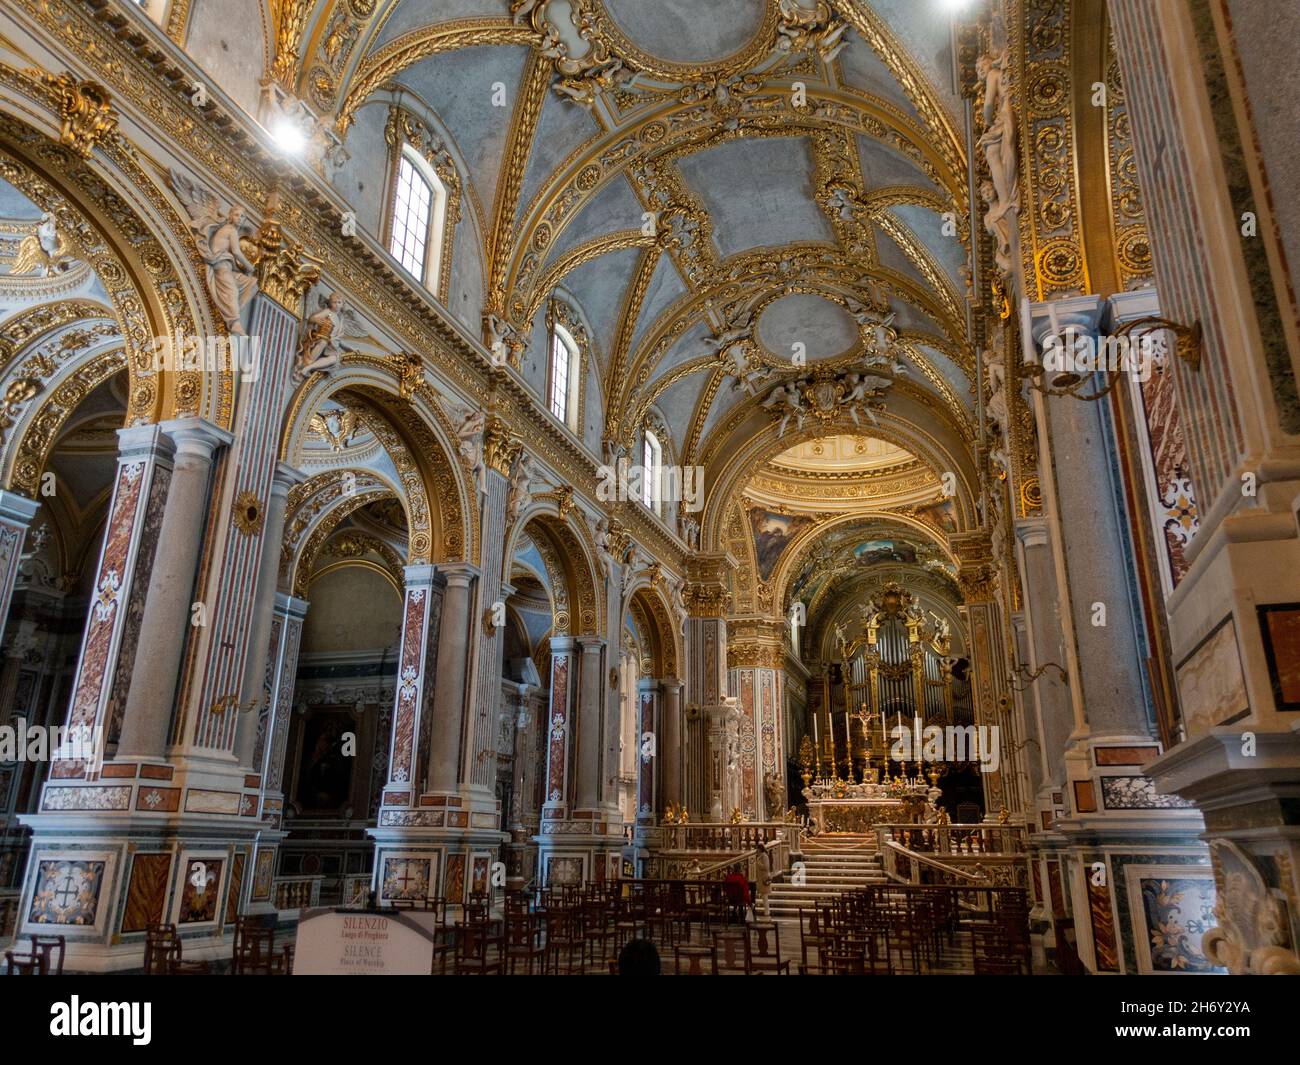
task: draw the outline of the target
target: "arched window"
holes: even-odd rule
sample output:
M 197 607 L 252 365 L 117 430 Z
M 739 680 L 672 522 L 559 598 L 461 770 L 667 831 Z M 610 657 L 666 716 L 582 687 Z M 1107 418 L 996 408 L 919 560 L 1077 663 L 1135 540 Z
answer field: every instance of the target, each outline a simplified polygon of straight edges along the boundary
M 407 144 L 398 157 L 392 195 L 389 232 L 389 251 L 407 271 L 428 288 L 436 290 L 441 264 L 442 233 L 445 220 L 446 192 L 437 175 L 425 159 Z
M 661 488 L 662 466 L 662 445 L 654 432 L 646 428 L 643 433 L 643 448 L 642 461 L 643 471 L 642 502 L 657 514 L 662 514 L 663 504 L 663 494 Z
M 551 340 L 548 391 L 548 403 L 551 413 L 575 433 L 578 429 L 581 362 L 578 347 L 569 333 L 558 324 L 552 327 Z

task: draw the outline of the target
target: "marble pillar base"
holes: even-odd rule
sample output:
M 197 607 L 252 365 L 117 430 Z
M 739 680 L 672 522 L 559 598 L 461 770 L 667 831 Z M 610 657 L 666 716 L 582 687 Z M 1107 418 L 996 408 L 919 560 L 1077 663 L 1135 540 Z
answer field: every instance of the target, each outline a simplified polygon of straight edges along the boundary
M 1239 726 L 1218 727 L 1178 746 L 1146 768 L 1160 790 L 1195 803 L 1203 815 L 1214 879 L 1222 889 L 1215 916 L 1217 930 L 1206 937 L 1204 948 L 1211 957 L 1233 974 L 1300 973 L 1300 812 L 1300 726 L 1299 722 L 1281 730 L 1249 729 Z
M 414 807 L 385 807 L 380 810 L 377 826 L 366 833 L 376 841 L 372 885 L 377 903 L 383 906 L 394 901 L 440 897 L 452 905 L 463 905 L 471 894 L 488 892 L 498 896 L 507 884 L 501 846 L 511 841 L 511 834 L 499 829 L 501 814 L 498 802 L 486 800 L 476 794 L 429 793 L 421 796 Z
M 538 885 L 544 887 L 599 882 L 620 878 L 626 841 L 622 819 L 610 815 L 608 811 L 574 811 L 568 819 L 545 815 L 559 812 L 554 810 L 544 810 L 541 831 L 534 839 L 538 846 Z

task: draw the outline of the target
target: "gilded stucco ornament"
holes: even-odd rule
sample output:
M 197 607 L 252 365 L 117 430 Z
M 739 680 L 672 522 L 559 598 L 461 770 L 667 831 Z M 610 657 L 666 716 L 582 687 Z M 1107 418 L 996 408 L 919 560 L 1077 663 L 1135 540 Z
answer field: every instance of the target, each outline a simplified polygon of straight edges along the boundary
M 295 315 L 301 314 L 306 293 L 320 278 L 320 265 L 305 254 L 302 244 L 287 238 L 277 217 L 279 194 L 273 191 L 268 198 L 266 216 L 256 235 L 254 243 L 255 255 L 254 262 L 258 284 L 262 292 Z
M 7 276 L 14 277 L 32 274 L 47 277 L 70 269 L 76 258 L 74 245 L 68 235 L 59 228 L 53 214 L 47 211 L 43 213 L 34 231 L 20 240 L 14 260 Z
M 110 92 L 98 82 L 78 79 L 67 73 L 56 75 L 44 75 L 43 79 L 47 87 L 57 95 L 59 116 L 61 121 L 60 141 L 84 159 L 88 159 L 96 147 L 114 135 L 119 120 L 111 105 Z
M 255 535 L 261 531 L 264 519 L 264 508 L 256 494 L 249 490 L 243 490 L 237 494 L 232 504 L 232 511 L 233 519 L 237 529 L 242 533 L 250 536 Z

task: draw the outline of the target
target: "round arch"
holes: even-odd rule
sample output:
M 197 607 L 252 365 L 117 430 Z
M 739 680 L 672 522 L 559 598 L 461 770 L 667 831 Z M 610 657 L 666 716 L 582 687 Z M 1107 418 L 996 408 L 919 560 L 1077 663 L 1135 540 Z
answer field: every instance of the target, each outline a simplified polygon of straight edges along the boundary
M 232 424 L 235 374 L 231 369 L 213 373 L 154 366 L 153 338 L 225 335 L 224 326 L 211 314 L 208 296 L 202 283 L 203 267 L 188 226 L 168 197 L 141 169 L 126 142 L 117 134 L 101 139 L 88 160 L 58 142 L 59 123 L 48 86 L 25 74 L 12 73 L 0 87 L 0 175 L 40 209 L 51 213 L 102 283 L 126 348 L 129 389 L 128 421 L 147 423 L 185 415 L 199 415 L 226 429 Z M 37 118 L 44 126 L 31 125 L 10 111 Z

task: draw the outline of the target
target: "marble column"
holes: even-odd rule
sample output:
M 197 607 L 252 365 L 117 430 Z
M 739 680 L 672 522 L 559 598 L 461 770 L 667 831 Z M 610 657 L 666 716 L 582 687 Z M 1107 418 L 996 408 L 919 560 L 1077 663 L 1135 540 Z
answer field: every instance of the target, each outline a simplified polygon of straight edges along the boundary
M 603 731 L 607 700 L 605 674 L 606 642 L 598 637 L 579 637 L 578 642 L 581 649 L 580 672 L 577 706 L 576 762 L 577 766 L 574 805 L 575 813 L 582 812 L 590 816 L 596 812 L 599 804 L 603 748 Z
M 638 681 L 637 702 L 637 720 L 635 761 L 637 772 L 636 824 L 639 836 L 656 825 L 658 807 L 656 777 L 660 761 L 658 747 L 662 731 L 659 722 L 662 685 L 653 678 L 643 678 Z
M 675 807 L 683 803 L 683 757 L 682 682 L 675 678 L 667 678 L 661 683 L 662 703 L 658 744 L 658 754 L 662 767 L 662 784 L 656 813 L 662 814 L 670 803 Z
M 1152 637 L 1139 600 L 1131 500 L 1119 462 L 1112 403 L 1123 397 L 1120 381 L 1110 399 L 1095 403 L 1034 392 L 1032 399 L 1040 450 L 1045 545 L 1035 549 L 1036 533 L 1018 529 L 1026 565 L 1026 613 L 1047 612 L 1059 620 L 1065 686 L 1069 694 L 1071 730 L 1061 748 L 1058 723 L 1047 721 L 1041 734 L 1058 787 L 1051 790 L 1051 815 L 1038 811 L 1048 830 L 1038 835 L 1032 850 L 1049 883 L 1058 879 L 1074 916 L 1077 948 L 1085 966 L 1096 973 L 1138 971 L 1150 937 L 1146 907 L 1119 889 L 1157 871 L 1177 865 L 1203 884 L 1209 857 L 1199 837 L 1203 821 L 1189 802 L 1159 796 L 1145 767 L 1162 752 L 1148 670 Z M 1100 297 L 1083 296 L 1022 305 L 1027 360 L 1045 357 L 1050 347 L 1104 356 L 1108 341 L 1102 330 L 1107 309 Z M 1084 392 L 1109 384 L 1112 374 L 1132 371 L 1104 365 Z M 1055 587 L 1056 600 L 1042 603 L 1043 589 Z M 1052 582 L 1041 572 L 1049 558 Z M 1040 587 L 1030 574 L 1037 567 Z M 1043 622 L 1031 619 L 1031 632 Z
M 416 807 L 423 787 L 419 772 L 421 758 L 420 741 L 426 730 L 426 719 L 432 712 L 430 701 L 430 674 L 436 670 L 434 655 L 440 621 L 442 589 L 435 567 L 426 563 L 406 566 L 403 618 L 390 748 L 388 780 L 382 802 L 385 812 L 396 807 Z
M 268 677 L 269 637 L 275 607 L 280 556 L 279 546 L 283 541 L 289 490 L 304 479 L 304 475 L 287 464 L 278 463 L 273 477 L 262 535 L 266 545 L 261 552 L 254 594 L 254 606 L 250 621 L 249 647 L 240 698 L 241 707 L 250 707 L 249 712 L 242 714 L 237 738 L 236 755 L 241 766 L 253 766 L 259 719 L 269 697 Z
M 454 795 L 462 778 L 461 757 L 464 750 L 464 730 L 472 616 L 473 588 L 479 572 L 475 567 L 463 563 L 439 564 L 438 570 L 446 579 L 441 630 L 437 652 L 437 679 L 432 709 L 433 729 L 430 757 L 429 791 L 437 794 Z
M 724 732 L 721 728 L 727 695 L 727 609 L 730 601 L 729 580 L 736 561 L 729 554 L 695 556 L 687 560 L 687 580 L 683 597 L 688 613 L 686 638 L 687 670 L 686 680 L 685 797 L 692 821 L 707 821 L 717 814 L 721 803 L 722 775 L 725 770 Z
M 105 535 L 95 578 L 95 591 L 82 641 L 66 726 L 79 730 L 104 730 L 98 734 L 96 756 L 101 759 L 121 720 L 133 671 L 146 598 L 146 579 L 152 567 L 172 473 L 173 443 L 158 424 L 120 429 L 118 460 Z M 54 781 L 84 778 L 91 769 L 85 760 L 65 759 L 53 762 L 47 792 Z
M 9 490 L 0 490 L 0 641 L 2 641 L 9 613 L 27 531 L 39 508 L 39 502 Z
M 200 586 L 209 604 L 209 624 L 195 633 L 196 648 L 174 739 L 182 755 L 195 757 L 210 765 L 224 764 L 232 777 L 250 766 L 258 715 L 243 697 L 251 657 L 263 664 L 266 647 L 266 628 L 255 645 L 259 577 L 265 570 L 263 555 L 280 553 L 283 518 L 278 529 L 268 528 L 277 489 L 279 432 L 299 328 L 298 307 L 292 311 L 263 292 L 252 301 L 247 334 L 259 338 L 257 372 L 239 380 L 233 446 L 221 459 L 221 497 L 213 501 L 218 515 L 209 535 L 208 567 Z
M 542 830 L 545 835 L 547 822 L 561 822 L 567 819 L 571 801 L 570 787 L 575 698 L 578 685 L 578 665 L 580 658 L 576 640 L 568 636 L 553 636 L 550 641 L 551 671 L 548 716 L 545 726 L 547 730 L 544 803 L 542 813 Z
M 253 759 L 253 768 L 261 780 L 260 819 L 264 827 L 258 837 L 255 862 L 275 866 L 278 846 L 283 837 L 283 782 L 286 769 L 286 747 L 292 713 L 302 632 L 309 602 L 277 591 L 268 642 L 267 697 Z M 245 894 L 248 913 L 273 909 L 269 883 L 249 878 Z
M 201 418 L 185 418 L 162 423 L 161 428 L 174 444 L 173 469 L 152 566 L 138 640 L 149 652 L 139 657 L 130 682 L 116 760 L 158 761 L 164 759 L 188 633 L 195 621 L 193 597 L 210 490 L 214 455 L 218 448 L 230 445 L 231 435 Z

